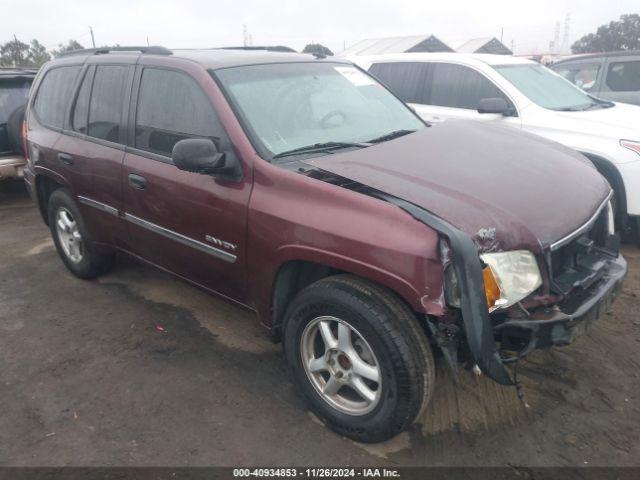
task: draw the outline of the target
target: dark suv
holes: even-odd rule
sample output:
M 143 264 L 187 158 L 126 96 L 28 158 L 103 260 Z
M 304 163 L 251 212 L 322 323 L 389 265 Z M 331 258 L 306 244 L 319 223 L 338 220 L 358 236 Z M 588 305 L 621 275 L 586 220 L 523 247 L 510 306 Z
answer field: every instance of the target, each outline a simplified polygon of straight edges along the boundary
M 0 68 L 0 180 L 8 178 L 17 178 L 22 177 L 25 161 L 23 153 L 22 134 L 22 125 L 24 118 L 24 111 L 27 102 L 31 84 L 36 75 L 37 70 L 16 68 Z
M 37 78 L 27 112 L 28 169 L 24 175 L 66 267 L 81 279 L 93 278 L 113 266 L 115 250 L 125 252 L 251 310 L 282 344 L 294 381 L 313 409 L 332 429 L 360 441 L 379 441 L 393 436 L 412 423 L 429 400 L 435 381 L 432 347 L 439 350 L 454 371 L 461 360 L 503 385 L 517 384 L 508 367 L 533 349 L 568 344 L 579 330 L 607 308 L 627 271 L 612 229 L 609 185 L 584 157 L 557 144 L 513 130 L 474 122 L 450 122 L 430 127 L 374 79 L 348 62 L 293 53 L 231 50 L 170 51 L 161 47 L 84 50 L 48 63 Z

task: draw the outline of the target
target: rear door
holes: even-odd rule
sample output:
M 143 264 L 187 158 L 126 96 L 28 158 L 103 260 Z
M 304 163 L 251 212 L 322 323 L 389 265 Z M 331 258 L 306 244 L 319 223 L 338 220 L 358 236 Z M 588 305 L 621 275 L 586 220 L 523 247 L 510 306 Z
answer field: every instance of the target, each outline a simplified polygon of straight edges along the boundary
M 208 175 L 177 170 L 171 159 L 173 146 L 180 140 L 190 138 L 210 138 L 228 157 L 236 154 L 205 89 L 217 88 L 206 71 L 195 77 L 185 72 L 156 66 L 138 66 L 130 117 L 129 146 L 125 157 L 123 179 L 125 202 L 125 215 L 130 235 L 130 250 L 135 254 L 178 275 L 223 295 L 240 301 L 244 300 L 245 282 L 247 207 L 251 185 L 245 173 L 244 180 L 235 183 L 217 180 Z
M 600 94 L 602 98 L 625 103 L 640 105 L 640 57 L 623 56 L 607 58 L 604 80 Z
M 82 69 L 82 65 L 60 65 L 48 69 L 42 73 L 37 82 L 35 93 L 31 98 L 27 118 L 27 147 L 29 151 L 29 156 L 37 173 L 45 172 L 50 175 L 56 176 L 58 180 L 68 185 L 73 189 L 73 171 L 70 166 L 59 161 L 56 150 L 63 131 L 67 127 L 69 106 L 80 73 Z
M 126 236 L 126 227 L 117 213 L 123 209 L 122 188 L 122 173 L 126 132 L 124 127 L 125 107 L 129 99 L 133 77 L 135 56 L 120 63 L 100 63 L 87 65 L 71 109 L 68 127 L 56 146 L 58 161 L 66 166 L 72 175 L 74 191 L 85 220 L 95 242 L 120 245 Z

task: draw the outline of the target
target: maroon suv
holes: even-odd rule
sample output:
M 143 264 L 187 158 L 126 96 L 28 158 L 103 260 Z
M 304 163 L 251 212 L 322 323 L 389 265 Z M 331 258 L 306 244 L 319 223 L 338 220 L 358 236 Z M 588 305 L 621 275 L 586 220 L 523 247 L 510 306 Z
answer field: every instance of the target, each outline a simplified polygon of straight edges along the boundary
M 27 110 L 28 166 L 24 176 L 66 266 L 74 275 L 87 280 L 111 268 L 116 250 L 123 251 L 253 311 L 277 340 L 281 338 L 294 381 L 313 409 L 332 429 L 362 442 L 389 439 L 412 423 L 428 402 L 435 380 L 432 348 L 437 348 L 454 372 L 461 361 L 504 385 L 517 385 L 509 366 L 534 349 L 569 344 L 575 334 L 608 307 L 627 271 L 612 229 L 609 185 L 584 157 L 559 145 L 515 130 L 471 122 L 448 122 L 431 128 L 373 78 L 346 61 L 282 52 L 227 50 L 171 51 L 158 47 L 83 50 L 48 63 L 37 77 Z

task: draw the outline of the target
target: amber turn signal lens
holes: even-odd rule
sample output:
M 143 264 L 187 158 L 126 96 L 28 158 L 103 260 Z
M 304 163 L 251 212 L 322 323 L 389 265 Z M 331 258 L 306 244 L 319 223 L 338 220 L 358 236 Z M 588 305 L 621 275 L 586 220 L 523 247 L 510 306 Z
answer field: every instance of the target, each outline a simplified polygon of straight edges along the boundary
M 494 306 L 497 300 L 501 298 L 501 292 L 496 280 L 490 268 L 486 266 L 483 270 L 483 278 L 486 298 L 489 309 Z

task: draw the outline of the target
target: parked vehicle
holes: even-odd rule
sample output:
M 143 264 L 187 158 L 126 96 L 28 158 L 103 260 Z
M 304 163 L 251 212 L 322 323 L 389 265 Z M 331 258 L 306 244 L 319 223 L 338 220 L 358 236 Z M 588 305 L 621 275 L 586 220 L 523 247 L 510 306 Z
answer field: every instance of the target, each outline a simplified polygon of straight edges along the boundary
M 435 123 L 451 119 L 468 119 L 501 124 L 524 130 L 563 144 L 584 154 L 610 183 L 615 193 L 615 213 L 618 230 L 634 235 L 640 243 L 640 127 L 637 120 L 640 116 L 640 107 L 618 104 L 590 96 L 547 68 L 526 59 L 500 55 L 440 53 L 432 54 L 411 53 L 356 57 L 352 59 L 380 80 L 428 122 Z M 550 167 L 547 174 L 556 175 L 556 171 Z
M 49 62 L 38 76 L 27 112 L 28 165 L 24 177 L 66 267 L 79 278 L 93 278 L 113 266 L 115 250 L 123 251 L 256 312 L 275 339 L 281 339 L 293 379 L 313 411 L 335 431 L 363 442 L 383 441 L 409 426 L 428 403 L 435 381 L 432 345 L 442 349 L 454 371 L 459 357 L 503 385 L 516 384 L 506 367 L 534 349 L 568 344 L 577 332 L 608 307 L 627 271 L 612 232 L 609 185 L 583 157 L 555 143 L 507 129 L 470 122 L 451 122 L 430 128 L 378 82 L 348 62 L 292 53 L 229 50 L 171 51 L 157 46 L 81 51 Z
M 619 102 L 640 105 L 640 51 L 625 51 L 623 52 L 614 52 L 576 55 L 557 61 L 549 67 L 588 93 L 601 98 Z
M 9 178 L 21 178 L 25 162 L 22 143 L 22 123 L 24 119 L 24 109 L 27 102 L 30 86 L 36 74 L 36 70 L 10 68 L 0 68 L 0 181 Z

